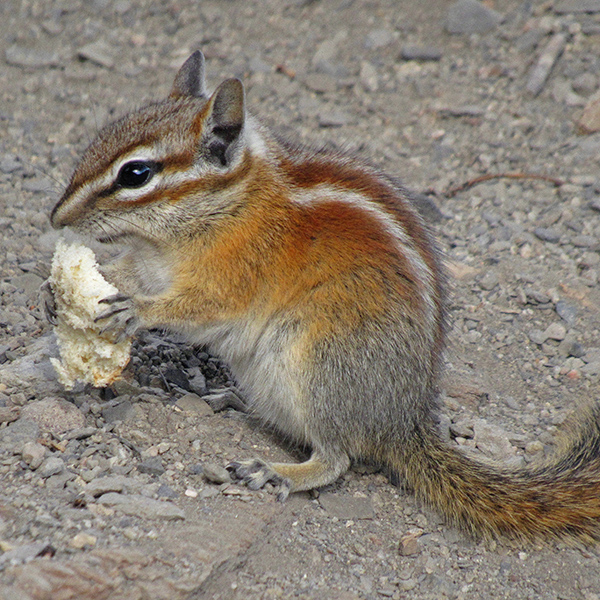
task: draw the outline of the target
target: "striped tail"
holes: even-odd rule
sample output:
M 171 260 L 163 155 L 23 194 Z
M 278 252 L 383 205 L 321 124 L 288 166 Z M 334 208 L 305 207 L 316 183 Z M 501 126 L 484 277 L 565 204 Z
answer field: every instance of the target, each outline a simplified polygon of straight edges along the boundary
M 552 460 L 535 467 L 513 470 L 490 466 L 471 460 L 455 449 L 441 441 L 433 426 L 429 429 L 421 428 L 416 431 L 411 443 L 397 453 L 389 463 L 424 502 L 444 515 L 451 523 L 476 536 L 492 537 L 503 536 L 535 540 L 551 538 L 588 543 L 600 540 L 600 404 L 585 409 L 575 428 Z

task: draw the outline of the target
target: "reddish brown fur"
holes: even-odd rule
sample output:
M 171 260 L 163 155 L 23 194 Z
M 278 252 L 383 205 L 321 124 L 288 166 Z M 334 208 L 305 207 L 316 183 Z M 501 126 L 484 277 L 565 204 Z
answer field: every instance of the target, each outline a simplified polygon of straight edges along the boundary
M 364 268 L 378 275 L 378 281 L 373 281 L 372 293 L 364 297 L 359 307 L 355 301 L 356 289 L 350 289 L 339 297 L 338 304 L 346 310 L 338 313 L 335 319 L 356 318 L 358 312 L 373 314 L 384 310 L 388 300 L 382 293 L 386 288 L 386 282 L 395 272 L 404 274 L 393 292 L 401 296 L 417 317 L 423 308 L 414 289 L 419 286 L 403 256 L 390 250 L 391 240 L 374 218 L 361 212 L 358 208 L 332 201 L 318 202 L 309 206 L 293 206 L 283 197 L 266 197 L 258 192 L 253 195 L 252 205 L 244 209 L 243 219 L 235 220 L 216 237 L 211 237 L 209 246 L 197 252 L 186 251 L 178 276 L 181 287 L 188 287 L 198 281 L 198 272 L 206 273 L 202 281 L 215 282 L 206 294 L 209 305 L 221 298 L 222 311 L 229 317 L 240 316 L 254 304 L 254 309 L 269 312 L 285 308 L 299 302 L 299 298 L 311 293 L 315 298 L 309 305 L 315 309 L 329 305 L 331 301 L 319 301 L 320 287 L 324 282 L 341 279 Z M 265 229 L 271 231 L 271 248 L 262 233 Z M 194 307 L 182 306 L 181 311 L 187 314 Z M 183 297 L 192 297 L 192 293 L 181 291 Z M 206 304 L 202 303 L 202 312 L 206 312 Z M 324 293 L 332 293 L 330 285 Z M 337 260 L 331 260 L 333 251 Z
M 284 172 L 291 185 L 303 188 L 312 188 L 325 184 L 363 194 L 385 210 L 400 222 L 415 245 L 426 264 L 433 274 L 436 287 L 435 301 L 437 309 L 440 314 L 444 312 L 442 287 L 443 275 L 438 254 L 434 249 L 431 237 L 422 221 L 418 218 L 416 212 L 407 208 L 406 202 L 402 201 L 397 190 L 393 190 L 388 182 L 379 175 L 345 158 L 344 162 L 335 161 L 328 157 L 318 155 L 305 158 L 302 162 L 297 163 L 284 158 L 281 162 Z M 436 354 L 440 356 L 444 345 L 443 320 L 440 320 L 440 326 L 435 339 Z M 403 276 L 409 275 L 408 270 L 402 269 Z

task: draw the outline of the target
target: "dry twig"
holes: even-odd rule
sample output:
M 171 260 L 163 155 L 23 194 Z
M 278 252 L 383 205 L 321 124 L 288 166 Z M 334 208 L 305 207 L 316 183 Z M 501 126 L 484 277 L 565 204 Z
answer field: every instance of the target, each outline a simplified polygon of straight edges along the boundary
M 555 177 L 537 174 L 516 172 L 518 173 L 502 173 L 488 174 L 471 179 L 461 184 L 442 193 L 443 196 L 450 198 L 463 191 L 469 189 L 475 185 L 488 181 L 501 178 L 518 179 L 530 179 L 550 182 L 557 187 L 564 185 L 564 181 Z

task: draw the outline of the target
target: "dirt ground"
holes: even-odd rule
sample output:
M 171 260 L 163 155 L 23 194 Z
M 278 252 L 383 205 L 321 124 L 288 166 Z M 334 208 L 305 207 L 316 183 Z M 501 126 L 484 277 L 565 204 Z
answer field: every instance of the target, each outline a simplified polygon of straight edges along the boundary
M 194 49 L 204 50 L 210 88 L 231 75 L 244 79 L 249 109 L 280 134 L 301 142 L 345 148 L 384 168 L 422 196 L 423 210 L 437 232 L 451 271 L 451 326 L 442 425 L 450 440 L 477 457 L 524 465 L 552 453 L 562 424 L 583 401 L 598 401 L 600 389 L 600 137 L 600 3 L 582 0 L 469 2 L 386 0 L 160 0 L 4 0 L 0 5 L 0 446 L 0 598 L 8 600 L 141 599 L 472 599 L 600 600 L 599 548 L 573 548 L 554 542 L 544 545 L 474 540 L 451 528 L 371 465 L 357 465 L 334 485 L 277 502 L 272 489 L 255 492 L 228 480 L 221 467 L 236 458 L 301 459 L 301 455 L 237 411 L 214 412 L 200 397 L 233 383 L 219 361 L 158 331 L 141 334 L 125 380 L 107 390 L 63 391 L 47 359 L 57 352 L 36 295 L 58 236 L 47 220 L 79 156 L 100 126 L 136 107 L 167 95 L 177 68 Z M 480 182 L 453 193 L 456 188 L 485 174 L 513 174 Z

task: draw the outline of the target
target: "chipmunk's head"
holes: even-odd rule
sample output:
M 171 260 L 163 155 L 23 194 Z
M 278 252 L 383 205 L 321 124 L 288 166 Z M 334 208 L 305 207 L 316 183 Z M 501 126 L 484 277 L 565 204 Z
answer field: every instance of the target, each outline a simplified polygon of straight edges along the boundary
M 75 230 L 105 242 L 138 238 L 157 241 L 173 233 L 181 233 L 181 227 L 193 217 L 197 227 L 209 227 L 211 222 L 233 209 L 236 188 L 248 170 L 250 139 L 257 137 L 248 133 L 243 85 L 239 79 L 227 79 L 210 95 L 206 94 L 204 78 L 204 57 L 199 50 L 190 56 L 178 72 L 169 97 L 164 101 L 150 105 L 126 116 L 102 130 L 83 155 L 63 196 L 52 211 L 51 220 L 54 227 L 72 226 Z

